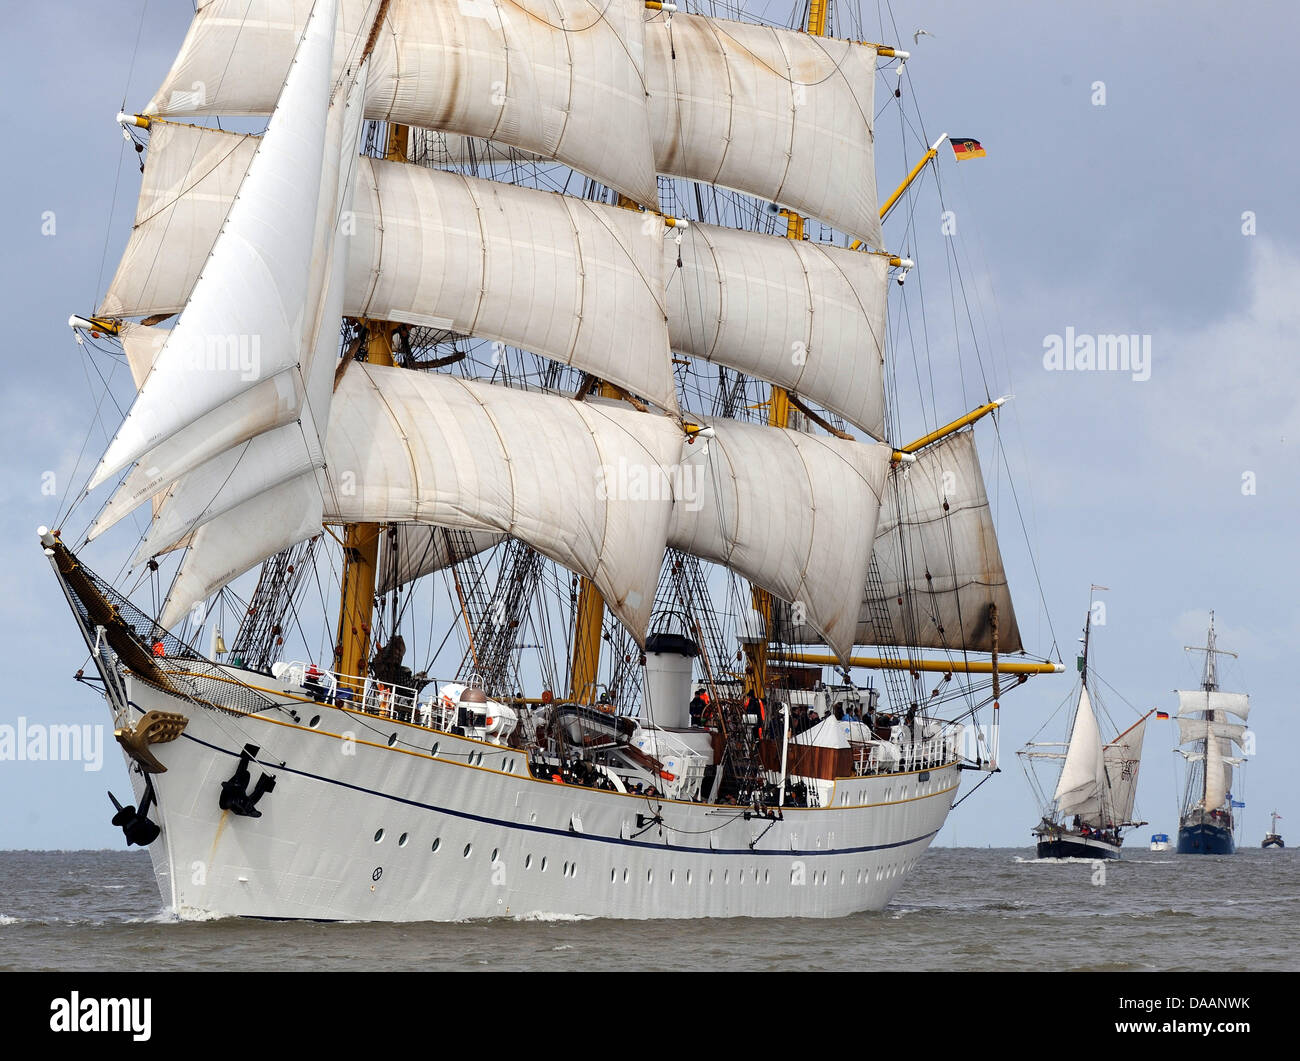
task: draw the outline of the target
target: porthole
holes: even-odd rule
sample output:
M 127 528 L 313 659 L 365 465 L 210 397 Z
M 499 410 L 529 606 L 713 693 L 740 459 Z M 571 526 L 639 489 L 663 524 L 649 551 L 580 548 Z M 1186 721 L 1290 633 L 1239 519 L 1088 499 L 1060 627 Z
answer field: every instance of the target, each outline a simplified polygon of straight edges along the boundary
M 319 725 L 320 719 L 320 715 L 314 715 L 309 722 L 309 727 L 314 729 Z
M 406 847 L 409 837 L 408 833 L 403 832 L 400 836 L 398 842 L 398 847 Z
M 611 869 L 610 879 L 612 884 L 617 882 L 617 872 L 615 869 Z
M 711 886 L 714 882 L 714 872 L 711 868 L 708 875 L 708 882 Z
M 375 843 L 378 843 L 382 841 L 384 834 L 384 828 L 379 828 L 375 833 L 373 838 Z
M 765 870 L 763 879 L 765 884 L 770 883 L 770 872 Z
M 528 854 L 525 859 L 524 865 L 526 870 L 527 869 L 531 868 L 532 860 L 532 855 Z
M 490 862 L 495 863 L 498 859 L 499 849 L 493 849 L 490 858 Z
M 435 742 L 431 749 L 431 755 L 436 758 L 439 754 L 440 742 Z
M 540 867 L 542 872 L 546 871 L 548 863 L 548 859 L 545 855 L 541 861 L 541 865 Z
M 676 875 L 675 874 L 675 869 L 670 871 L 670 884 L 675 884 Z
M 388 739 L 387 743 L 388 747 L 393 747 L 397 740 L 397 736 L 396 732 L 393 732 Z
M 439 849 L 441 844 L 440 836 L 433 841 L 431 847 L 431 851 L 436 853 Z
M 472 844 L 467 843 L 463 850 L 463 858 L 469 858 L 472 851 Z
M 629 879 L 629 871 L 627 867 L 625 867 L 622 875 L 623 883 L 628 883 Z
M 724 871 L 724 884 L 729 884 L 729 868 Z
M 843 885 L 846 883 L 846 875 L 844 871 L 841 871 L 840 878 L 840 884 Z
M 653 870 L 648 868 L 647 873 L 647 882 L 652 884 L 653 880 Z
M 693 877 L 692 871 L 688 868 L 686 875 L 686 881 L 688 885 L 692 883 Z

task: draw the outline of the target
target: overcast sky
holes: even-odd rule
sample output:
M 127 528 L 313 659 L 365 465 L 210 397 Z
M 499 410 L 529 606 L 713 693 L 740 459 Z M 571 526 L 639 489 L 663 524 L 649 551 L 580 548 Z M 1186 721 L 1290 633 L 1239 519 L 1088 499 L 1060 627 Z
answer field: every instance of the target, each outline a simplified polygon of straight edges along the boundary
M 1252 694 L 1258 750 L 1246 772 L 1245 844 L 1262 840 L 1269 810 L 1300 818 L 1288 755 L 1300 736 L 1294 706 L 1297 490 L 1300 215 L 1294 204 L 1300 149 L 1294 121 L 1296 12 L 1292 4 L 947 2 L 894 3 L 897 39 L 913 52 L 908 81 L 930 131 L 980 138 L 989 157 L 958 165 L 942 158 L 945 205 L 953 211 L 992 391 L 1016 394 L 1000 425 L 1029 536 L 1025 543 L 988 424 L 979 436 L 1026 648 L 1047 655 L 1055 636 L 1071 673 L 1032 681 L 1004 699 L 1003 771 L 952 815 L 940 843 L 1026 845 L 1038 811 L 1012 754 L 1066 700 L 1091 583 L 1105 584 L 1106 623 L 1096 631 L 1093 660 L 1102 678 L 1137 708 L 1174 707 L 1173 688 L 1196 686 L 1201 658 L 1182 647 L 1203 643 L 1208 610 L 1215 609 L 1221 646 L 1240 655 L 1223 666 L 1222 685 Z M 93 417 L 103 389 L 65 324 L 69 313 L 91 311 L 124 247 L 139 184 L 135 160 L 113 119 L 120 105 L 141 108 L 169 66 L 191 16 L 189 0 L 151 0 L 138 52 L 135 47 L 141 4 L 53 2 L 10 6 L 18 30 L 2 72 L 10 160 L 0 175 L 9 220 L 2 258 L 10 375 L 1 400 L 9 446 L 0 476 L 2 626 L 9 652 L 0 726 L 33 721 L 101 724 L 110 744 L 98 773 L 78 763 L 0 763 L 0 848 L 120 847 L 104 789 L 129 789 L 101 700 L 70 680 L 86 656 L 34 537 L 37 524 L 52 522 L 83 443 L 93 460 L 106 442 Z M 1046 371 L 1044 342 L 1071 329 L 1077 335 L 1149 335 L 1150 373 Z M 1157 829 L 1172 833 L 1177 823 L 1172 723 L 1151 723 L 1137 808 Z M 930 312 L 952 315 L 944 257 L 917 253 Z M 939 231 L 938 207 L 918 205 L 911 237 L 891 218 L 885 241 L 902 252 Z M 896 117 L 880 123 L 882 192 L 902 178 Z M 1102 685 L 1110 715 L 1121 728 L 1136 716 Z M 954 392 L 951 416 L 983 398 L 983 385 Z M 111 576 L 124 559 L 122 551 L 88 559 Z M 1064 739 L 1065 712 L 1039 739 Z

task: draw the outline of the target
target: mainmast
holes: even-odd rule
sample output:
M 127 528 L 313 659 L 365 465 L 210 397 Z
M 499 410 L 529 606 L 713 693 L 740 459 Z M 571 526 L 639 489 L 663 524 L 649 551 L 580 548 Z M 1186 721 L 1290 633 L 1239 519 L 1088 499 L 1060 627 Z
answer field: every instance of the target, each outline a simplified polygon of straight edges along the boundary
M 1206 646 L 1202 648 L 1195 646 L 1184 646 L 1185 651 L 1193 652 L 1200 651 L 1206 653 L 1201 688 L 1206 693 L 1218 692 L 1216 655 L 1221 654 L 1231 655 L 1235 657 L 1235 653 L 1217 649 L 1214 625 L 1214 612 L 1210 612 Z M 1206 736 L 1200 749 L 1203 755 L 1201 775 L 1201 806 L 1209 810 L 1208 802 L 1210 775 L 1210 744 L 1217 739 L 1214 732 L 1215 724 L 1218 720 L 1218 713 L 1212 706 L 1203 713 L 1206 726 Z
M 574 616 L 574 635 L 570 671 L 570 698 L 581 703 L 593 703 L 597 697 L 595 692 L 599 668 L 605 609 L 603 596 L 592 580 L 582 576 Z M 601 379 L 596 386 L 597 395 L 606 398 L 619 398 L 622 392 L 616 387 Z M 631 197 L 615 192 L 617 205 L 626 209 L 637 210 L 639 205 Z
M 335 652 L 337 673 L 365 678 L 373 648 L 371 640 L 379 544 L 384 527 L 377 523 L 351 523 L 343 527 L 343 568 L 337 638 Z M 363 343 L 366 363 L 390 367 L 394 365 L 392 353 L 394 337 L 400 326 L 391 322 L 365 319 L 361 322 L 365 331 Z M 409 126 L 390 124 L 384 158 L 388 161 L 404 161 L 408 158 Z
M 744 650 L 747 660 L 747 676 L 749 688 L 760 698 L 766 699 L 768 647 L 774 611 L 772 594 L 757 586 L 751 586 L 752 606 L 760 621 L 759 636 L 745 639 Z M 792 404 L 787 390 L 774 385 L 770 389 L 768 408 L 768 426 L 784 429 L 790 426 Z M 810 36 L 825 36 L 828 22 L 830 0 L 809 0 L 806 30 Z M 781 213 L 787 221 L 786 239 L 798 241 L 804 238 L 805 218 L 796 212 L 784 208 Z

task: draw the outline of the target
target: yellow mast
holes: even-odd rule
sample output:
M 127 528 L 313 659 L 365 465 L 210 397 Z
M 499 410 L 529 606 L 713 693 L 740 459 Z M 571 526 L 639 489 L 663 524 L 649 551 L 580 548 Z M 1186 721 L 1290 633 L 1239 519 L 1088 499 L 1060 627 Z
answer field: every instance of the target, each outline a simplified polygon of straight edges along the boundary
M 583 577 L 581 583 L 574 621 L 574 636 L 570 674 L 570 698 L 578 702 L 591 703 L 595 698 L 603 630 L 604 602 L 602 593 L 591 580 Z M 620 391 L 602 380 L 597 389 L 600 397 L 620 397 Z M 624 198 L 620 195 L 620 206 Z
M 747 684 L 757 696 L 766 698 L 768 652 L 767 647 L 773 611 L 773 601 L 770 593 L 754 585 L 751 589 L 752 606 L 762 622 L 758 638 L 747 639 L 743 647 L 747 662 Z M 792 405 L 787 390 L 776 386 L 771 386 L 767 420 L 770 426 L 785 428 L 789 426 Z M 811 36 L 826 36 L 830 0 L 810 0 L 806 30 Z M 784 209 L 779 212 L 787 221 L 786 237 L 791 240 L 803 240 L 805 219 L 796 212 Z
M 365 678 L 373 648 L 371 637 L 379 543 L 383 527 L 376 523 L 345 524 L 343 537 L 344 555 L 335 667 L 337 673 Z M 366 330 L 365 351 L 367 363 L 392 366 L 393 337 L 400 326 L 391 322 L 366 319 L 361 322 Z M 385 157 L 389 161 L 406 161 L 408 156 L 409 126 L 389 125 Z

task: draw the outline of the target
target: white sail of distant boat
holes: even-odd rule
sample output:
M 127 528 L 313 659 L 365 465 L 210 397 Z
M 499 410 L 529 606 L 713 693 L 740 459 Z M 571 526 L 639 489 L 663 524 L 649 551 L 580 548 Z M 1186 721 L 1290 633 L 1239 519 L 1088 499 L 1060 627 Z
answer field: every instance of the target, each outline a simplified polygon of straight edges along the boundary
M 1032 740 L 1017 752 L 1028 780 L 1043 805 L 1041 822 L 1033 830 L 1039 858 L 1119 858 L 1124 829 L 1147 823 L 1134 819 L 1146 724 L 1155 709 L 1150 710 L 1108 742 L 1103 742 L 1100 721 L 1088 688 L 1091 676 L 1089 655 L 1092 633 L 1092 600 L 1079 658 L 1080 684 L 1068 741 L 1062 744 Z M 1050 797 L 1043 788 L 1034 767 L 1043 761 L 1060 762 L 1060 771 Z
M 1206 654 L 1200 690 L 1178 690 L 1177 726 L 1179 731 L 1178 750 L 1187 765 L 1177 847 L 1180 853 L 1232 854 L 1235 850 L 1234 817 L 1234 769 L 1242 765 L 1250 738 L 1245 723 L 1251 708 L 1248 695 L 1220 690 L 1218 679 L 1218 656 L 1236 656 L 1217 647 L 1212 611 L 1205 646 L 1187 648 Z M 1229 715 L 1243 721 L 1229 721 Z

